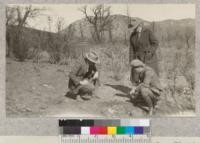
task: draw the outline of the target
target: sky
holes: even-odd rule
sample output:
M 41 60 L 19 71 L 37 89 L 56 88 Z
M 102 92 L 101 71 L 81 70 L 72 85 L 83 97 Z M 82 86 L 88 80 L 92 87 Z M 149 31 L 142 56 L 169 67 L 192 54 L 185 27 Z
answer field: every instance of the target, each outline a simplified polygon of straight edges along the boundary
M 111 14 L 118 14 L 127 15 L 127 8 L 131 17 L 138 17 L 145 20 L 150 21 L 160 21 L 168 19 L 178 19 L 191 18 L 195 18 L 195 4 L 127 4 L 105 4 L 105 6 L 111 6 Z M 52 4 L 48 5 L 44 4 L 36 5 L 36 4 L 31 6 L 39 8 L 43 8 L 46 10 L 41 11 L 41 15 L 36 18 L 28 20 L 28 25 L 33 28 L 49 31 L 55 32 L 56 30 L 55 26 L 58 19 L 62 19 L 64 24 L 63 23 L 63 27 L 67 27 L 67 25 L 71 24 L 71 23 L 84 17 L 83 13 L 81 13 L 78 9 L 86 5 L 88 6 L 88 15 L 91 15 L 90 9 L 96 6 L 93 4 Z M 52 21 L 51 31 L 48 25 L 48 17 L 51 17 Z M 26 5 L 20 5 L 23 6 L 28 6 Z

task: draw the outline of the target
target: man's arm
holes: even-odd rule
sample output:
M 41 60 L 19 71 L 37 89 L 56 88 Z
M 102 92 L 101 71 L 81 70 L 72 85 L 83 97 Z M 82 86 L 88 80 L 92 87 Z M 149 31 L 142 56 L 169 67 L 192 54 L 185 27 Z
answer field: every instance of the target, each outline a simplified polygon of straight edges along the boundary
M 150 43 L 153 49 L 153 52 L 155 52 L 159 45 L 159 43 L 153 32 L 150 30 L 149 31 L 149 37 Z
M 100 66 L 95 66 L 95 72 L 92 78 L 93 78 L 94 84 L 96 86 L 100 86 L 100 72 L 101 66 L 99 65 Z
M 129 62 L 130 64 L 133 59 L 134 57 L 133 53 L 134 54 L 132 45 L 130 43 L 129 50 Z
M 133 45 L 131 40 L 132 40 L 133 35 L 132 33 L 130 37 L 129 50 L 129 63 L 134 59 L 135 59 L 136 52 L 135 49 L 134 45 Z
M 78 77 L 77 78 L 77 74 L 81 68 L 81 64 L 78 62 L 76 62 L 75 66 L 74 66 L 69 74 L 69 77 L 73 82 L 76 86 L 80 84 L 81 79 Z

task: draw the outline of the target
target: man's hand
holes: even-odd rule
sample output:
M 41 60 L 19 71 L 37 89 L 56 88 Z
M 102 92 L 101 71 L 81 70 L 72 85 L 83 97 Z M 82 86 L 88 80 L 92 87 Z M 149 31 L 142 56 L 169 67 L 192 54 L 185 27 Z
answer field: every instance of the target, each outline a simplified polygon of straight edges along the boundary
M 97 73 L 96 71 L 93 77 L 93 79 L 98 79 L 99 75 L 98 71 Z
M 130 92 L 130 95 L 133 95 L 135 92 L 136 88 L 137 87 L 133 86 Z
M 84 81 L 80 81 L 81 86 L 82 85 L 86 85 L 89 84 L 89 81 L 86 79 L 82 80 Z

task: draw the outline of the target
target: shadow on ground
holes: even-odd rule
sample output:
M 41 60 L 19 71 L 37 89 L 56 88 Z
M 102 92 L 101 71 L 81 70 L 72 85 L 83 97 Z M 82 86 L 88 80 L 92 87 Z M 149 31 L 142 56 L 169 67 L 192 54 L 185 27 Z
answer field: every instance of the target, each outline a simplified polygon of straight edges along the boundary
M 131 88 L 123 85 L 117 85 L 105 84 L 103 85 L 108 86 L 118 91 L 123 92 L 121 93 L 116 93 L 115 96 L 126 97 L 129 99 L 125 101 L 128 102 L 130 102 L 135 106 L 145 111 L 146 112 L 147 112 L 149 111 L 145 108 L 146 104 L 142 98 L 139 98 L 133 101 L 131 100 L 129 94 L 131 90 Z
M 122 97 L 127 96 L 128 96 L 129 92 L 130 94 L 131 88 L 123 85 L 115 85 L 107 84 L 103 84 L 110 87 L 116 90 L 123 92 L 125 94 L 120 94 L 125 96 Z

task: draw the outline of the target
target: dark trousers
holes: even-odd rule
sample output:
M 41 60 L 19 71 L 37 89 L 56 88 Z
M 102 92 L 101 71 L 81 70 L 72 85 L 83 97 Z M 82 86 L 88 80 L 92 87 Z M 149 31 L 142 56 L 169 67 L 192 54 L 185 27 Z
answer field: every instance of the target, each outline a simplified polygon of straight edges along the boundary
M 158 95 L 151 90 L 150 88 L 142 86 L 141 86 L 137 88 L 134 94 L 134 97 L 135 99 L 139 97 L 140 96 L 146 103 L 149 108 L 154 108 L 158 100 L 159 95 Z

